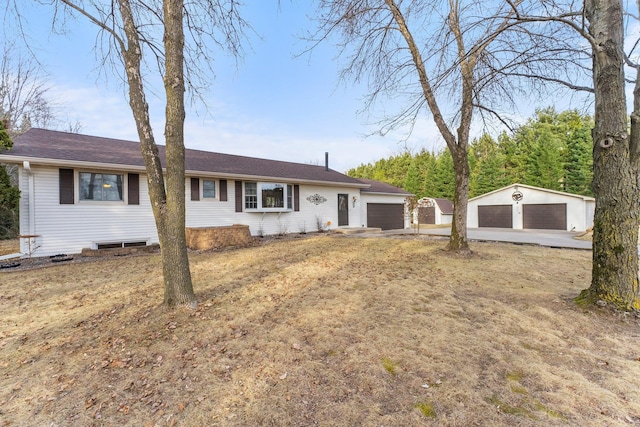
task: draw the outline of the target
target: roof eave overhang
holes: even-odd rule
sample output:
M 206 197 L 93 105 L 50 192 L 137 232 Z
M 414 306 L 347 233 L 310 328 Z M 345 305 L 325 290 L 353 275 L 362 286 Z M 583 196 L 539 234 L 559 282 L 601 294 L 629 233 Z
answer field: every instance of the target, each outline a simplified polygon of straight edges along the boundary
M 361 189 L 370 187 L 366 184 L 354 183 L 330 181 L 307 179 L 273 176 L 239 174 L 214 172 L 192 170 L 188 170 L 184 173 L 188 175 L 206 176 L 210 176 L 218 178 L 234 179 L 246 181 L 283 181 L 287 183 L 300 184 L 316 185 L 340 187 L 346 187 L 357 188 Z
M 0 162 L 20 164 L 24 163 L 25 161 L 29 162 L 33 165 L 38 165 L 64 167 L 82 167 L 100 169 L 123 170 L 146 171 L 146 167 L 139 165 L 127 165 L 114 163 L 92 162 L 72 160 L 53 159 L 25 156 L 16 156 L 12 155 L 8 156 L 4 155 L 0 155 Z
M 414 194 L 408 193 L 397 193 L 385 192 L 367 191 L 363 191 L 364 194 L 378 195 L 397 196 L 409 197 L 414 196 Z
M 27 161 L 34 165 L 40 165 L 62 167 L 85 167 L 89 169 L 106 169 L 124 171 L 146 171 L 145 166 L 110 163 L 42 158 L 25 156 L 5 155 L 0 154 L 0 162 L 19 164 Z M 369 184 L 315 180 L 272 176 L 252 175 L 248 175 L 228 173 L 222 173 L 206 171 L 186 170 L 185 175 L 209 176 L 219 178 L 223 178 L 243 180 L 268 181 L 285 181 L 289 183 L 330 186 L 335 187 L 368 188 Z

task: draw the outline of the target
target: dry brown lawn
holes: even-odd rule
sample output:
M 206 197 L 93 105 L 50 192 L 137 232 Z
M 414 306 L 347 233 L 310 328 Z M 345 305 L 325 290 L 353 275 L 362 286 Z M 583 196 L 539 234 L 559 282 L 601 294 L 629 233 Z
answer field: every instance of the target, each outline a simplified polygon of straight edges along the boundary
M 0 240 L 0 256 L 5 255 L 16 253 L 19 253 L 20 249 L 19 247 L 19 243 L 18 239 L 14 239 L 10 240 Z
M 581 309 L 571 299 L 590 283 L 590 252 L 480 242 L 471 246 L 479 256 L 461 260 L 443 253 L 444 241 L 419 238 L 368 239 L 320 235 L 304 239 L 290 239 L 241 250 L 190 254 L 194 283 L 200 302 L 197 312 L 162 310 L 161 262 L 157 255 L 125 257 L 25 271 L 0 272 L 0 425 L 77 426 L 525 426 L 619 426 L 640 424 L 640 328 L 637 316 L 602 309 Z

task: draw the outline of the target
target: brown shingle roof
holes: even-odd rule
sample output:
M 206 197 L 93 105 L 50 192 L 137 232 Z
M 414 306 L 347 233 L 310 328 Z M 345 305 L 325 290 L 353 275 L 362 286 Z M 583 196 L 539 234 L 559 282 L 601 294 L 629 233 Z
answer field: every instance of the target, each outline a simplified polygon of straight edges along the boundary
M 387 183 L 369 179 L 359 178 L 358 180 L 363 183 L 371 186 L 361 190 L 362 192 L 373 193 L 398 194 L 399 195 L 412 196 L 413 194 L 406 191 L 400 188 L 394 186 Z
M 50 164 L 52 160 L 66 164 L 92 164 L 126 166 L 139 168 L 144 166 L 138 142 L 76 134 L 42 129 L 34 128 L 15 138 L 13 150 L 0 152 L 0 159 L 7 162 L 13 159 L 18 162 L 29 160 L 35 162 L 45 160 Z M 357 187 L 364 187 L 360 181 L 333 170 L 327 170 L 322 166 L 255 158 L 187 149 L 185 153 L 186 169 L 190 174 L 205 173 L 218 174 L 225 177 L 283 178 L 292 181 L 310 181 L 339 184 Z M 158 146 L 163 167 L 165 163 L 165 146 Z
M 452 201 L 447 199 L 439 198 L 434 198 L 435 201 L 438 205 L 442 214 L 453 214 L 454 206 Z

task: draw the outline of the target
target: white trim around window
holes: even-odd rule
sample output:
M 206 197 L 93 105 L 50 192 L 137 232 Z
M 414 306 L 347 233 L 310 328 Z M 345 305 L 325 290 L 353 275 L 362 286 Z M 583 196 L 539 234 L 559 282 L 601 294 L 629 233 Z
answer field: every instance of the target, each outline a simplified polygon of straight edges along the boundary
M 246 212 L 290 212 L 294 210 L 293 195 L 293 185 L 284 183 L 268 182 L 244 182 L 244 207 Z
M 218 186 L 217 180 L 201 178 L 201 184 L 202 200 L 218 200 L 218 196 L 217 192 Z

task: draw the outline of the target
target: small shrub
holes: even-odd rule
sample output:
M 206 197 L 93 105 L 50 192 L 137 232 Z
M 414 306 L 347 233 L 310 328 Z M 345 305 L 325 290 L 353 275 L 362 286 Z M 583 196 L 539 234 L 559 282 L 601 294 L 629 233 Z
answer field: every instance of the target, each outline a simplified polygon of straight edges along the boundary
M 287 234 L 288 230 L 288 222 L 282 221 L 279 220 L 277 224 L 278 224 L 278 234 L 279 236 L 283 236 Z

